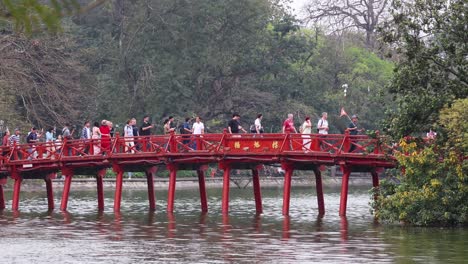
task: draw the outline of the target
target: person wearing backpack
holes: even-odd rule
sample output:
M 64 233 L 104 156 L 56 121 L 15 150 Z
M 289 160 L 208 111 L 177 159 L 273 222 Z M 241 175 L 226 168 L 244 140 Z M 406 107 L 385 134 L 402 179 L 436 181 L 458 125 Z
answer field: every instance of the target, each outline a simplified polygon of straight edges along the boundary
M 320 119 L 319 120 L 317 124 L 317 130 L 319 134 L 324 134 L 324 135 L 328 134 L 329 127 L 328 125 L 327 116 L 327 112 L 323 112 L 322 114 L 322 118 Z
M 185 145 L 189 144 L 190 140 L 190 136 L 187 134 L 191 134 L 192 132 L 191 125 L 190 127 L 190 122 L 191 118 L 186 116 L 185 121 L 181 126 L 180 124 L 179 130 L 180 134 L 185 135 L 181 137 L 183 138 L 183 144 Z
M 259 134 L 264 132 L 263 128 L 261 124 L 261 121 L 263 116 L 262 114 L 258 114 L 256 119 L 255 119 L 254 123 L 250 128 L 250 132 L 255 134 Z

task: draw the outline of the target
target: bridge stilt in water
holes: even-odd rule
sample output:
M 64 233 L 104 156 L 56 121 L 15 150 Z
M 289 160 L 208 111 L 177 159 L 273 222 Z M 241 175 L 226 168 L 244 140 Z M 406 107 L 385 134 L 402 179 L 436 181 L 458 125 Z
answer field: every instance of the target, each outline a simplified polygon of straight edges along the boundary
M 376 171 L 372 171 L 371 173 L 372 177 L 373 187 L 375 188 L 379 187 L 379 180 L 378 173 Z M 374 196 L 374 200 L 377 200 L 378 199 L 378 195 L 376 193 Z
M 156 167 L 151 167 L 153 168 L 149 169 L 145 172 L 147 180 L 148 196 L 149 205 L 149 209 L 152 211 L 156 210 L 155 196 L 154 187 L 154 174 L 156 170 Z
M 20 177 L 16 177 L 18 178 L 15 178 L 13 193 L 12 206 L 12 210 L 14 211 L 18 211 L 19 207 L 20 192 L 21 188 L 22 178 Z
M 347 204 L 348 193 L 349 177 L 351 172 L 351 168 L 343 165 L 341 167 L 343 174 L 342 178 L 342 182 L 340 198 L 340 204 L 339 215 L 342 216 L 346 216 L 346 212 Z
M 263 213 L 262 202 L 261 192 L 259 179 L 258 170 L 257 168 L 253 169 L 252 168 L 253 183 L 253 187 L 254 195 L 255 199 L 256 211 L 257 214 L 261 214 Z
M 323 216 L 325 213 L 324 197 L 323 190 L 322 180 L 321 171 L 317 168 L 315 168 L 314 171 L 316 182 L 316 186 L 317 200 L 318 206 L 319 216 Z
M 226 165 L 225 165 L 223 169 L 223 182 L 222 201 L 222 214 L 224 215 L 228 214 L 229 210 L 229 201 L 230 181 L 230 170 L 231 170 L 230 166 Z
M 54 205 L 54 199 L 53 192 L 52 181 L 48 175 L 44 180 L 46 184 L 47 197 L 48 201 L 48 208 L 49 210 L 53 210 L 55 206 Z
M 120 212 L 121 202 L 122 196 L 123 176 L 124 171 L 123 170 L 120 166 L 114 166 L 113 170 L 117 173 L 116 178 L 116 183 L 114 199 L 114 212 Z
M 207 197 L 206 193 L 205 180 L 205 174 L 204 170 L 200 169 L 198 169 L 197 172 L 199 184 L 200 200 L 201 205 L 201 209 L 202 213 L 204 213 L 208 212 Z
M 291 184 L 292 176 L 294 170 L 292 166 L 290 165 L 283 165 L 283 169 L 285 170 L 284 182 L 283 199 L 283 205 L 282 214 L 286 216 L 290 215 L 289 214 L 290 200 Z
M 103 177 L 105 176 L 106 170 L 105 169 L 98 171 L 98 173 L 96 175 L 97 192 L 98 206 L 98 211 L 104 211 L 104 200 L 103 181 Z
M 60 209 L 63 211 L 66 211 L 67 209 L 68 201 L 69 197 L 69 193 L 71 185 L 73 175 L 71 172 L 67 172 L 65 175 L 65 180 L 62 195 L 61 205 Z M 63 171 L 62 173 L 64 173 Z
M 4 185 L 0 184 L 0 210 L 6 209 L 5 208 L 5 200 L 4 195 L 3 186 Z
M 167 209 L 167 212 L 172 213 L 173 213 L 174 209 L 175 195 L 176 179 L 177 173 L 177 168 L 175 165 L 171 164 L 167 165 L 169 172 L 170 170 L 169 180 Z

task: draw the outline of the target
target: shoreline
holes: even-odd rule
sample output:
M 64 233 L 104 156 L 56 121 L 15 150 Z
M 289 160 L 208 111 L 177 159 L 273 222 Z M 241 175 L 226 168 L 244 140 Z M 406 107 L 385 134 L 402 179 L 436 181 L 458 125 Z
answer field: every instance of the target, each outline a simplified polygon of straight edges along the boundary
M 96 187 L 96 178 L 77 178 L 72 180 L 72 189 L 77 190 L 94 190 Z M 123 183 L 123 189 L 140 190 L 145 190 L 147 186 L 146 178 L 136 178 L 132 179 L 124 178 Z M 35 180 L 27 179 L 22 182 L 22 191 L 39 191 L 46 189 L 44 180 Z M 199 187 L 197 176 L 196 177 L 182 178 L 177 179 L 176 186 L 177 189 L 190 189 Z M 260 187 L 283 187 L 284 181 L 284 177 L 260 177 Z M 293 176 L 291 186 L 302 186 L 315 187 L 315 176 Z M 230 188 L 252 188 L 252 177 L 231 177 Z M 367 187 L 372 188 L 372 178 L 368 177 L 351 177 L 349 180 L 349 186 L 358 187 Z M 341 177 L 323 177 L 322 179 L 324 188 L 336 188 L 341 187 Z M 221 188 L 223 185 L 223 177 L 206 177 L 205 182 L 206 188 Z M 169 178 L 164 178 L 154 177 L 154 190 L 167 190 L 169 182 Z M 103 178 L 103 184 L 104 188 L 110 188 L 115 189 L 116 178 Z M 54 190 L 62 190 L 64 185 L 64 180 L 60 179 L 55 179 L 52 181 Z M 4 190 L 9 191 L 13 190 L 13 181 L 9 180 L 7 184 L 4 186 Z

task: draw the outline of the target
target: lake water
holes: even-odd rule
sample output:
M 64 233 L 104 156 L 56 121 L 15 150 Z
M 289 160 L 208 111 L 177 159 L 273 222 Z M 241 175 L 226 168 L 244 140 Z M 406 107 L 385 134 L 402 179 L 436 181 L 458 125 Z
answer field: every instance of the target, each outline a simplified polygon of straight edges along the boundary
M 203 216 L 200 212 L 198 189 L 176 191 L 175 214 L 169 215 L 165 212 L 167 192 L 156 191 L 157 212 L 148 212 L 146 191 L 124 191 L 121 214 L 113 214 L 113 192 L 106 192 L 106 210 L 102 213 L 97 212 L 96 195 L 94 191 L 73 191 L 73 185 L 67 213 L 56 210 L 48 213 L 45 192 L 22 192 L 19 214 L 11 212 L 11 199 L 7 205 L 8 209 L 0 212 L 0 263 L 139 263 L 143 262 L 202 263 L 418 263 L 468 263 L 468 228 L 409 228 L 397 226 L 386 226 L 376 223 L 369 212 L 369 195 L 366 189 L 351 188 L 346 219 L 338 217 L 339 190 L 327 189 L 325 193 L 326 216 L 317 218 L 318 212 L 314 188 L 292 187 L 290 217 L 282 217 L 282 188 L 262 188 L 264 214 L 256 216 L 252 188 L 241 189 L 231 188 L 230 217 L 221 216 L 221 189 L 208 189 L 209 212 Z M 7 197 L 11 198 L 11 192 L 6 192 Z M 56 192 L 56 198 L 60 197 L 60 192 Z

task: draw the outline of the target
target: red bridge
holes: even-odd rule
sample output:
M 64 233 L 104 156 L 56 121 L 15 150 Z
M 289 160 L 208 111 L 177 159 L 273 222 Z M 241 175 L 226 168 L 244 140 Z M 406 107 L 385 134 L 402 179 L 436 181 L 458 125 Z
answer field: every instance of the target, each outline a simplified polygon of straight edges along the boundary
M 262 213 L 262 206 L 259 176 L 259 170 L 263 165 L 280 164 L 285 171 L 283 197 L 283 215 L 289 215 L 291 180 L 294 170 L 314 170 L 316 182 L 318 208 L 320 216 L 325 213 L 321 171 L 324 166 L 339 165 L 343 173 L 340 204 L 340 215 L 345 216 L 348 191 L 348 183 L 351 172 L 371 172 L 374 188 L 379 184 L 378 173 L 385 168 L 393 168 L 396 164 L 392 149 L 382 142 L 381 137 L 373 138 L 361 135 L 353 136 L 346 134 L 329 135 L 273 134 L 225 134 L 186 135 L 172 135 L 127 138 L 117 137 L 110 139 L 76 140 L 18 145 L 10 147 L 1 147 L 0 166 L 0 210 L 5 208 L 3 187 L 9 177 L 14 180 L 12 210 L 18 210 L 20 196 L 21 184 L 24 179 L 45 179 L 49 209 L 54 209 L 54 200 L 51 181 L 60 170 L 65 180 L 60 209 L 66 211 L 73 175 L 95 175 L 97 180 L 97 201 L 99 210 L 104 210 L 103 178 L 107 169 L 111 167 L 116 174 L 116 184 L 114 200 L 114 211 L 119 211 L 122 197 L 123 172 L 128 171 L 144 171 L 147 176 L 149 208 L 155 210 L 155 200 L 153 176 L 159 166 L 166 166 L 170 173 L 169 178 L 167 211 L 173 213 L 177 174 L 177 170 L 196 170 L 198 175 L 201 206 L 202 213 L 208 211 L 205 183 L 205 172 L 209 164 L 217 164 L 223 172 L 222 213 L 227 214 L 229 209 L 230 169 L 251 169 L 253 179 L 253 189 L 257 213 Z

